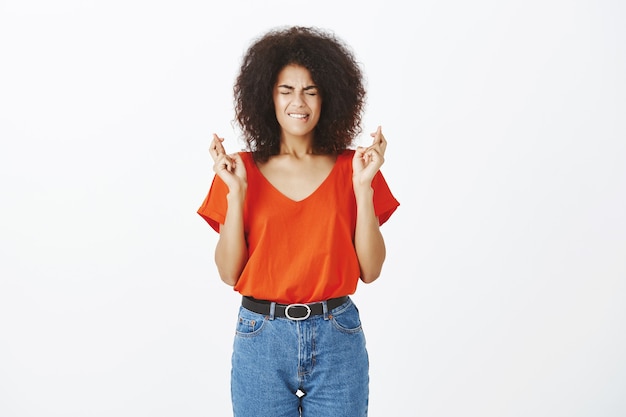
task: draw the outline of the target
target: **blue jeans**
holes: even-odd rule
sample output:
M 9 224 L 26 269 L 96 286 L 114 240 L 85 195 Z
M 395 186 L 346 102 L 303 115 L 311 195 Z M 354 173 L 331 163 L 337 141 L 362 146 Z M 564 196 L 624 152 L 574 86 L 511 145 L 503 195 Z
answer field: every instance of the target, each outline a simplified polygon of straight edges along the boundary
M 344 304 L 330 311 L 324 306 L 325 314 L 298 321 L 259 314 L 240 307 L 232 358 L 231 389 L 234 417 L 367 417 L 369 374 L 369 365 L 364 334 L 362 329 L 358 310 L 349 298 Z

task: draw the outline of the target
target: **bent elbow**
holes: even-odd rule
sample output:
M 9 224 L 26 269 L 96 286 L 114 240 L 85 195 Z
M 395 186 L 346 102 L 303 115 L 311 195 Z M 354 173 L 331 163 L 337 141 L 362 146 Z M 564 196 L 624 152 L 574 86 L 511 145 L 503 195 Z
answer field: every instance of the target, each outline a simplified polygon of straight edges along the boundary
M 239 277 L 236 277 L 220 275 L 221 280 L 226 284 L 232 287 L 234 287 L 237 282 L 238 278 Z
M 380 276 L 381 271 L 379 270 L 380 271 L 375 271 L 367 273 L 361 273 L 361 281 L 366 284 L 372 283 L 373 282 L 377 280 Z
M 379 259 L 372 260 L 369 262 L 360 262 L 360 277 L 361 281 L 367 284 L 372 283 L 380 277 L 382 271 L 385 258 L 384 257 L 384 251 L 382 255 Z
M 238 280 L 241 273 L 240 269 L 236 271 L 228 268 L 220 268 L 218 265 L 218 272 L 221 280 L 226 284 L 232 287 L 236 284 Z
M 239 279 L 243 271 L 247 261 L 247 258 L 243 255 L 238 258 L 234 258 L 230 256 L 223 256 L 216 251 L 215 260 L 219 276 L 223 282 L 230 286 L 235 286 Z

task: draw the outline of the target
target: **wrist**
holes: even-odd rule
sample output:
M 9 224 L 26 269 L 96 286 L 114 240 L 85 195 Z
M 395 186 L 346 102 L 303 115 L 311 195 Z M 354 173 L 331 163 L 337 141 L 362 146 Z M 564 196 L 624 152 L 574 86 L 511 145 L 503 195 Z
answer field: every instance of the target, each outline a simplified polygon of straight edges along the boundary
M 353 187 L 356 199 L 359 200 L 362 198 L 370 199 L 373 197 L 374 191 L 370 184 L 361 184 L 354 182 Z
M 247 187 L 246 186 L 242 186 L 240 187 L 234 187 L 230 189 L 226 196 L 227 202 L 230 204 L 241 202 L 242 204 L 245 199 Z

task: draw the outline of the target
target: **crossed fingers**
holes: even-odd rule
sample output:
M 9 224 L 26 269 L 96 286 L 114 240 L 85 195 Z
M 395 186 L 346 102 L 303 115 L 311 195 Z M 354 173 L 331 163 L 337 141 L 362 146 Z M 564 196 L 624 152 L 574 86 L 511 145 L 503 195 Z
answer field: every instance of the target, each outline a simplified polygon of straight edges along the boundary
M 220 138 L 217 134 L 213 133 L 213 139 L 211 143 L 209 148 L 209 152 L 215 163 L 219 157 L 226 154 L 225 150 L 222 144 L 224 140 L 224 138 Z
M 382 133 L 382 129 L 379 125 L 376 132 L 369 134 L 374 138 L 372 145 L 366 148 L 366 152 L 370 150 L 375 150 L 381 157 L 384 156 L 385 151 L 387 146 L 387 141 Z

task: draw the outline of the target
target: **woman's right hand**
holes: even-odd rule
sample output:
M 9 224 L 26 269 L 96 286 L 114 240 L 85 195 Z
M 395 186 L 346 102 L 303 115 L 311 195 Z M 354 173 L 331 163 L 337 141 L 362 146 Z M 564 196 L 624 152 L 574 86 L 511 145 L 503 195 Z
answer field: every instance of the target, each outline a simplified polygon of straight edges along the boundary
M 238 153 L 228 155 L 222 145 L 223 139 L 214 134 L 209 150 L 214 162 L 213 169 L 228 187 L 227 204 L 227 212 L 225 216 L 224 223 L 219 226 L 219 238 L 215 251 L 215 259 L 220 277 L 226 283 L 232 286 L 236 284 L 248 258 L 248 250 L 245 238 L 243 213 L 245 198 L 247 190 L 247 178 L 245 166 L 241 157 Z
M 238 153 L 231 154 L 227 154 L 222 144 L 224 139 L 213 133 L 213 139 L 209 148 L 209 152 L 214 162 L 213 171 L 221 178 L 231 191 L 241 190 L 245 191 L 247 184 L 247 176 L 245 166 L 241 157 Z

